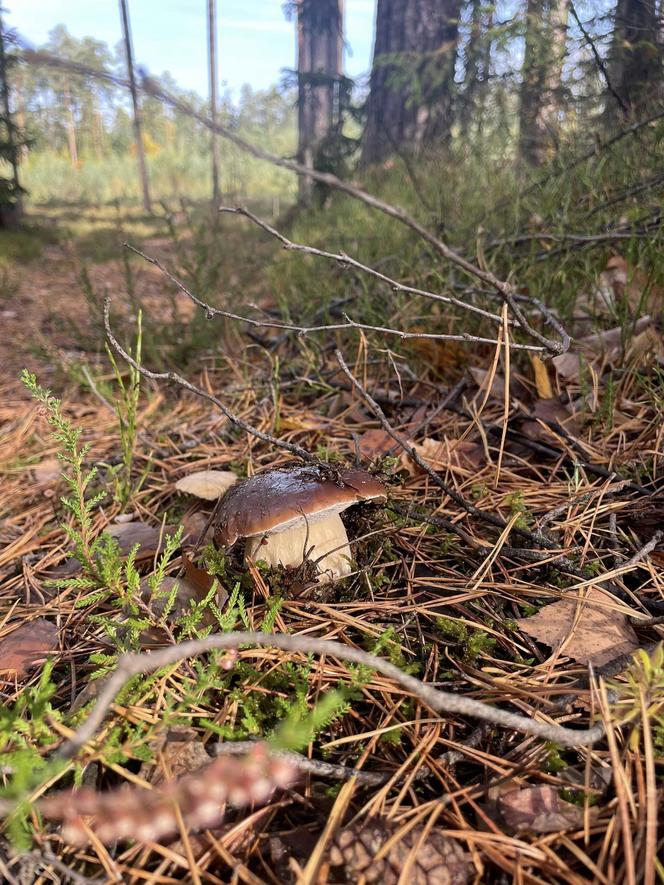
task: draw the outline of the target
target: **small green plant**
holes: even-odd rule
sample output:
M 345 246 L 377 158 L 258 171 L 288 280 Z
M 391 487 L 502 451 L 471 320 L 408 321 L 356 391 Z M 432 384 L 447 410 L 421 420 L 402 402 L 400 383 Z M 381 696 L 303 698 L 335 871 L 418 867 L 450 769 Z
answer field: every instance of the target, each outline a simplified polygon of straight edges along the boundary
M 644 712 L 652 732 L 654 748 L 659 755 L 664 751 L 664 643 L 660 643 L 650 655 L 644 649 L 640 649 L 635 653 L 632 664 L 626 674 L 626 681 L 612 686 L 617 690 L 619 697 L 612 710 L 621 725 L 633 725 L 629 740 L 631 750 L 637 750 L 641 741 Z
M 469 630 L 467 626 L 456 619 L 440 617 L 436 619 L 435 626 L 439 633 L 462 646 L 462 658 L 467 664 L 474 665 L 482 655 L 492 653 L 496 644 L 496 639 L 488 635 L 484 630 Z
M 63 477 L 70 490 L 70 494 L 60 499 L 63 505 L 73 518 L 72 522 L 63 525 L 64 530 L 74 546 L 73 554 L 89 577 L 99 580 L 101 575 L 97 559 L 101 542 L 93 537 L 92 513 L 107 493 L 103 490 L 91 495 L 89 493 L 98 472 L 96 465 L 86 470 L 85 460 L 90 450 L 90 444 L 81 444 L 82 431 L 74 426 L 62 413 L 61 401 L 39 385 L 35 375 L 24 369 L 21 377 L 23 382 L 34 398 L 45 407 L 48 422 L 53 429 L 53 436 L 59 445 L 58 457 L 65 467 L 70 468 L 70 472 L 63 472 Z

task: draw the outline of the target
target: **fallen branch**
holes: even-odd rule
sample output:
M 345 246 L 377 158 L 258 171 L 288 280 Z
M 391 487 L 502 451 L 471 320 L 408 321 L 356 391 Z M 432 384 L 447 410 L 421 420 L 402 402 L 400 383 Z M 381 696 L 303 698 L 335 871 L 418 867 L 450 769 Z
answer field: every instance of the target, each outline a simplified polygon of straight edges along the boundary
M 264 442 L 284 450 L 306 462 L 318 465 L 322 463 L 316 457 L 298 445 L 281 440 L 255 427 L 242 419 L 229 409 L 219 398 L 197 386 L 175 372 L 154 372 L 137 363 L 129 353 L 123 349 L 114 336 L 110 323 L 110 297 L 106 296 L 104 300 L 104 324 L 108 340 L 117 353 L 121 356 L 138 372 L 149 379 L 167 381 L 175 383 L 187 390 L 213 403 L 231 423 Z
M 381 334 L 394 336 L 404 340 L 421 339 L 465 342 L 494 345 L 498 343 L 496 339 L 477 336 L 467 333 L 452 334 L 440 333 L 409 332 L 392 328 L 372 325 L 355 321 L 343 313 L 346 322 L 314 326 L 301 326 L 277 320 L 259 320 L 241 315 L 213 306 L 199 298 L 192 292 L 156 258 L 148 255 L 129 243 L 124 243 L 126 247 L 154 266 L 197 306 L 204 310 L 206 318 L 211 319 L 218 316 L 256 328 L 270 328 L 285 332 L 291 332 L 303 337 L 316 333 L 355 329 L 377 332 Z M 540 346 L 509 342 L 512 349 L 533 352 L 541 354 L 546 350 Z M 476 307 L 474 308 L 489 318 L 495 316 Z M 458 299 L 450 299 L 439 296 L 450 303 Z M 395 287 L 401 285 L 394 282 Z M 401 287 L 405 291 L 409 287 Z
M 378 786 L 384 784 L 392 775 L 361 771 L 347 766 L 310 759 L 299 753 L 293 751 L 279 750 L 270 748 L 270 757 L 284 759 L 300 771 L 322 777 L 342 780 L 357 779 L 358 783 L 368 786 Z M 256 741 L 246 740 L 248 741 L 231 741 L 215 744 L 213 749 L 216 756 L 244 756 L 256 746 Z
M 216 650 L 237 650 L 241 648 L 274 648 L 307 655 L 314 654 L 366 666 L 387 677 L 425 703 L 435 712 L 471 717 L 568 747 L 591 745 L 604 735 L 604 727 L 601 722 L 586 730 L 576 730 L 535 720 L 525 716 L 497 708 L 471 698 L 437 689 L 402 671 L 388 661 L 359 649 L 347 646 L 335 641 L 287 634 L 272 634 L 256 632 L 231 632 L 185 642 L 149 653 L 121 655 L 114 672 L 101 687 L 95 706 L 70 740 L 64 743 L 58 752 L 61 757 L 69 758 L 92 739 L 103 722 L 116 697 L 130 679 L 136 676 L 151 673 L 187 658 Z

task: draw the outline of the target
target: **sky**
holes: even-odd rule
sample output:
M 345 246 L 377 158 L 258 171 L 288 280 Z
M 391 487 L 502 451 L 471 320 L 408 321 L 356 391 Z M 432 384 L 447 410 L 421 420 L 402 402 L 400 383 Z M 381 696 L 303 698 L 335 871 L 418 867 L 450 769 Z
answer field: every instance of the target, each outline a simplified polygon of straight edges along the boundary
M 247 82 L 255 89 L 262 89 L 280 81 L 282 69 L 295 67 L 295 37 L 294 22 L 285 20 L 282 0 L 217 0 L 219 61 L 220 82 L 237 98 L 241 86 Z M 206 95 L 208 87 L 206 63 L 206 0 L 128 0 L 136 62 L 155 76 L 169 70 L 181 87 Z M 6 20 L 31 45 L 36 46 L 46 42 L 50 29 L 62 22 L 74 37 L 94 36 L 113 47 L 121 38 L 118 0 L 5 0 Z M 345 0 L 346 73 L 354 79 L 366 73 L 370 67 L 375 7 L 375 0 Z

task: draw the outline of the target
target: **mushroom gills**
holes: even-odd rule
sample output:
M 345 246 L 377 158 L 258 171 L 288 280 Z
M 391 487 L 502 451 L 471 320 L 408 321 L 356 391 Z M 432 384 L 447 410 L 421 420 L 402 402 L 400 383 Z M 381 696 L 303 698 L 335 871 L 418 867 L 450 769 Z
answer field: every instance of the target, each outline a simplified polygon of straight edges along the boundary
M 314 520 L 283 531 L 246 538 L 245 558 L 254 561 L 264 561 L 273 568 L 278 565 L 296 567 L 303 563 L 306 547 L 307 559 L 316 562 L 319 572 L 317 579 L 319 583 L 330 583 L 351 574 L 351 553 L 345 527 L 338 514 L 334 513 L 326 518 Z

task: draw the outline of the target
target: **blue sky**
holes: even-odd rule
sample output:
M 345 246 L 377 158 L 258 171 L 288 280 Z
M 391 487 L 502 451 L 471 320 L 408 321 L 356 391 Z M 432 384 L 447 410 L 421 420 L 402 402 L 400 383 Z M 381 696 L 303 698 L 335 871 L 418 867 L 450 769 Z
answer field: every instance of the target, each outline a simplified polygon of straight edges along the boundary
M 220 80 L 236 95 L 245 81 L 258 90 L 279 81 L 281 68 L 293 68 L 295 59 L 294 23 L 286 20 L 282 8 L 282 0 L 218 0 Z M 136 60 L 154 74 L 169 70 L 181 87 L 195 90 L 204 96 L 207 92 L 206 51 L 206 0 L 129 0 L 130 12 Z M 121 37 L 118 2 L 114 0 L 4 0 L 7 22 L 33 45 L 44 43 L 51 28 L 62 22 L 75 37 L 93 36 L 114 46 Z M 346 54 L 346 70 L 350 77 L 357 77 L 369 70 L 372 46 L 375 0 L 345 0 L 346 18 L 346 38 L 349 48 Z

